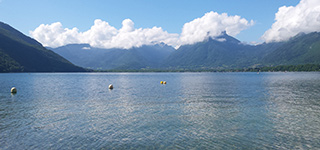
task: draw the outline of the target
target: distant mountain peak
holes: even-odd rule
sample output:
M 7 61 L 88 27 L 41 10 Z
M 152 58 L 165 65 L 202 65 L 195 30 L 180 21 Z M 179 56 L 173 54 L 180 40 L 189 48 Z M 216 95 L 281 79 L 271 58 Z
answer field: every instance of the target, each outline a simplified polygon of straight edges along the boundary
M 228 35 L 226 31 L 227 30 L 225 30 L 221 32 L 221 35 Z
M 170 47 L 174 48 L 173 47 L 163 42 L 159 43 L 151 46 L 158 46 L 162 48 L 166 48 L 164 47 L 168 48 L 172 48 Z
M 208 37 L 207 41 L 211 41 L 224 42 L 235 44 L 242 44 L 240 43 L 242 42 L 237 39 L 229 35 L 228 35 L 226 31 L 222 31 L 220 35 L 212 37 L 213 36 L 208 36 Z M 211 32 L 206 33 L 209 35 L 210 33 Z
M 299 32 L 296 36 L 296 37 L 305 35 L 307 34 L 303 32 Z
M 163 42 L 160 43 L 155 45 L 158 45 L 162 47 L 166 46 L 168 45 Z

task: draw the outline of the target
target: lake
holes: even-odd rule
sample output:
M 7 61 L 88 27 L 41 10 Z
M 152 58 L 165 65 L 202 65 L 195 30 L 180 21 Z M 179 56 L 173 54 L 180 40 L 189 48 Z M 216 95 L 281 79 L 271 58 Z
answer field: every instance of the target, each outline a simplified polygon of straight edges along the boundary
M 320 72 L 311 72 L 287 73 L 279 72 L 277 73 L 140 73 L 12 73 L 0 74 L 0 149 L 320 149 Z M 17 88 L 17 94 L 9 93 L 12 86 Z M 113 90 L 108 89 L 109 84 L 115 85 Z M 166 80 L 166 85 L 159 83 Z

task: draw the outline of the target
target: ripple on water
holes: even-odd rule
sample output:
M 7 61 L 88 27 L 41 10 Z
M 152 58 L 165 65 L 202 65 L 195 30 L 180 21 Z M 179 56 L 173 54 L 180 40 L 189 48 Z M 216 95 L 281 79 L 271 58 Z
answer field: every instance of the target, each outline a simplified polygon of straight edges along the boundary
M 258 76 L 254 73 L 97 73 L 37 73 L 35 74 L 0 74 L 0 145 L 0 149 L 320 149 L 320 121 L 320 100 L 320 73 L 262 73 Z M 8 91 L 14 84 L 20 91 L 15 95 L 11 95 Z M 111 83 L 115 86 L 114 90 L 109 90 L 107 86 Z M 167 81 L 166 86 L 158 83 L 163 80 Z

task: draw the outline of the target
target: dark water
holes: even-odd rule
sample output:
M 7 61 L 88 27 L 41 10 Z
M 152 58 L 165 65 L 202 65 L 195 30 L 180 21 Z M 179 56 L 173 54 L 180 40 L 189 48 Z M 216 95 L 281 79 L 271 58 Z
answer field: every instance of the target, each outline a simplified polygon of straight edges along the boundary
M 0 74 L 0 149 L 320 149 L 320 73 L 247 73 L 66 73 L 41 73 L 33 74 L 23 73 L 21 74 Z M 10 87 L 17 86 L 18 93 L 13 96 L 10 92 Z M 107 89 L 111 82 L 114 86 L 113 90 Z M 167 81 L 167 85 L 160 85 L 161 80 Z

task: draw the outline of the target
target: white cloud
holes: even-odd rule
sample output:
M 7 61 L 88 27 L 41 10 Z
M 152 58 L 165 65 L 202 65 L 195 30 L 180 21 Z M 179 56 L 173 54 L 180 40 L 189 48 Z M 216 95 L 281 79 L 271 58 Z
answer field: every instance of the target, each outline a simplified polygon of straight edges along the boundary
M 242 30 L 246 29 L 254 24 L 254 22 L 252 19 L 250 22 L 245 19 L 240 17 L 241 16 L 228 16 L 228 14 L 224 13 L 220 14 L 211 11 L 211 12 L 205 14 L 203 17 L 195 19 L 192 21 L 185 24 L 184 24 L 180 38 L 180 44 L 182 45 L 187 44 L 191 44 L 202 41 L 207 38 L 210 37 L 215 37 L 221 35 L 221 34 L 225 30 L 228 35 L 235 36 L 241 32 Z
M 90 50 L 92 48 L 88 47 L 83 47 L 82 49 L 86 50 Z
M 37 28 L 33 31 L 30 31 L 30 35 L 41 43 L 45 46 L 50 46 L 54 47 L 61 46 L 67 44 L 74 43 L 78 43 L 82 42 L 78 39 L 79 35 L 78 30 L 77 28 L 69 29 L 64 29 L 62 28 L 62 24 L 59 22 L 55 22 L 57 23 L 53 23 L 50 25 L 46 25 L 42 24 Z
M 54 47 L 62 46 L 67 44 L 80 43 L 87 43 L 94 47 L 105 48 L 123 48 L 128 49 L 132 47 L 138 47 L 144 45 L 149 45 L 158 43 L 162 43 L 162 42 L 175 47 L 186 44 L 191 44 L 202 41 L 209 37 L 215 37 L 220 35 L 225 30 L 229 35 L 234 36 L 238 34 L 243 30 L 254 24 L 252 20 L 250 22 L 239 16 L 229 16 L 225 13 L 221 14 L 221 15 L 215 12 L 209 12 L 203 16 L 185 24 L 182 29 L 182 33 L 180 35 L 176 33 L 169 33 L 160 27 L 146 28 L 141 28 L 135 29 L 133 20 L 127 19 L 123 20 L 121 29 L 117 29 L 106 22 L 99 19 L 96 19 L 93 26 L 88 30 L 84 32 L 80 32 L 77 28 L 70 29 L 64 28 L 60 22 L 49 24 L 42 24 L 33 31 L 30 31 L 30 35 L 45 46 Z
M 295 7 L 291 6 L 287 7 L 287 6 L 280 7 L 278 11 L 275 16 L 275 22 L 272 26 L 271 29 L 267 30 L 261 38 L 265 41 L 268 42 L 272 42 L 285 41 L 301 32 L 308 33 L 316 31 L 320 31 L 320 1 L 318 0 L 301 0 L 299 4 Z
M 225 42 L 227 40 L 224 38 L 217 38 L 216 40 L 220 42 Z
M 118 30 L 107 22 L 98 19 L 94 21 L 94 25 L 87 31 L 81 32 L 76 28 L 71 29 L 63 28 L 60 22 L 53 23 L 49 25 L 42 24 L 33 31 L 30 31 L 30 35 L 41 43 L 45 46 L 53 47 L 57 47 L 62 46 L 67 44 L 80 43 L 87 43 L 94 47 L 107 48 L 123 48 L 127 49 L 133 47 L 138 47 L 144 45 L 149 45 L 155 43 L 159 43 L 163 42 L 167 44 L 172 45 L 177 41 L 179 34 L 170 34 L 159 27 L 148 28 L 144 29 L 141 28 L 137 29 L 134 28 L 134 23 L 129 19 L 125 19 L 122 23 L 122 28 Z

